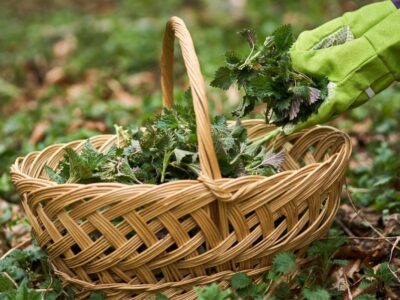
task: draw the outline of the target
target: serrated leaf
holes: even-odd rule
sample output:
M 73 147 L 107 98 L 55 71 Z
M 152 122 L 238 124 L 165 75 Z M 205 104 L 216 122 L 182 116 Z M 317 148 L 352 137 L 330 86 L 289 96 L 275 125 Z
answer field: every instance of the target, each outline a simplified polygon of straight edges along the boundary
M 68 183 L 72 183 L 79 182 L 81 179 L 88 178 L 92 175 L 91 171 L 87 164 L 81 158 L 77 152 L 71 148 L 66 148 L 65 150 L 66 154 L 69 164 L 69 173 Z
M 359 287 L 359 288 L 363 290 L 367 288 L 373 284 L 373 281 L 366 279 L 364 279 L 360 282 Z
M 278 96 L 274 90 L 273 85 L 271 78 L 264 76 L 258 76 L 251 78 L 247 86 L 247 91 L 248 95 L 253 96 L 260 98 L 270 97 L 274 96 Z
M 44 253 L 40 247 L 36 246 L 32 246 L 32 247 L 26 250 L 28 256 L 30 261 L 33 262 L 38 261 L 46 257 L 46 254 Z
M 268 271 L 266 274 L 266 279 L 273 281 L 278 281 L 281 277 L 281 275 L 271 270 L 272 271 Z
M 9 257 L 20 263 L 24 263 L 28 260 L 29 256 L 29 253 L 26 251 L 19 249 L 14 249 L 9 255 Z
M 363 268 L 364 272 L 365 275 L 369 277 L 375 277 L 375 273 L 373 269 L 368 267 L 364 267 L 366 268 Z
M 211 86 L 220 88 L 224 90 L 227 90 L 234 83 L 235 79 L 235 74 L 227 67 L 220 67 L 216 72 L 214 78 L 214 79 L 210 84 Z
M 229 51 L 225 53 L 225 60 L 227 64 L 231 65 L 235 65 L 241 62 L 240 61 L 240 60 L 236 53 L 233 51 Z
M 96 148 L 94 147 L 90 141 L 91 140 L 87 140 L 84 146 L 80 155 L 81 160 L 83 160 L 87 165 L 88 169 L 93 169 L 101 163 L 104 158 L 104 156 L 102 153 L 98 152 Z
M 242 289 L 248 287 L 252 282 L 250 278 L 244 273 L 240 272 L 232 276 L 231 281 L 232 288 L 237 289 Z
M 292 29 L 291 25 L 287 24 L 276 29 L 273 34 L 274 40 L 277 48 L 281 51 L 285 51 L 289 50 L 292 45 L 294 41 L 293 36 Z
M 289 110 L 291 107 L 292 103 L 291 99 L 287 98 L 285 99 L 278 99 L 280 100 L 276 101 L 275 108 L 277 111 L 282 112 Z
M 199 288 L 195 288 L 196 293 L 198 298 L 196 299 L 201 300 L 225 300 L 231 293 L 230 291 L 226 290 L 224 291 L 220 289 L 216 283 L 214 283 L 206 287 Z
M 283 274 L 287 274 L 292 271 L 296 270 L 296 263 L 294 254 L 287 252 L 283 252 L 278 254 L 273 258 L 273 266 L 272 266 L 274 271 Z
M 45 164 L 44 169 L 48 176 L 50 180 L 55 182 L 59 184 L 62 184 L 66 182 L 66 179 L 54 171 L 52 168 Z
M 330 300 L 330 295 L 328 291 L 322 288 L 312 289 L 305 288 L 303 291 L 303 296 L 308 300 Z
M 390 266 L 388 262 L 384 262 L 383 264 L 382 262 L 375 274 L 375 278 L 380 281 L 384 282 L 386 284 L 390 285 L 394 279 L 392 273 L 390 269 Z
M 304 99 L 308 99 L 310 92 L 309 87 L 307 86 L 301 85 L 297 85 L 299 86 L 294 86 L 292 90 L 294 94 L 299 96 Z

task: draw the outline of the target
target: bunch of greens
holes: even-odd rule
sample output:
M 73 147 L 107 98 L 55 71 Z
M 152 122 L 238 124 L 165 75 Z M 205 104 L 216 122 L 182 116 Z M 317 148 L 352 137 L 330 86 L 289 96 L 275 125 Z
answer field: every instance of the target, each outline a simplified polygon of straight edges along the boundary
M 118 143 L 105 152 L 99 152 L 88 140 L 80 153 L 70 148 L 66 149 L 64 157 L 59 166 L 58 171 L 46 166 L 46 170 L 50 179 L 59 183 L 119 182 L 129 184 L 151 183 L 156 184 L 182 179 L 196 179 L 201 173 L 198 152 L 198 142 L 193 107 L 181 106 L 176 106 L 172 109 L 164 109 L 163 113 L 145 122 L 142 128 L 128 130 L 117 126 Z M 268 176 L 277 172 L 284 157 L 284 152 L 275 153 L 263 147 L 256 147 L 248 140 L 246 129 L 238 122 L 229 127 L 225 116 L 216 116 L 211 122 L 212 136 L 219 165 L 223 177 L 239 177 L 245 175 L 259 175 Z
M 277 29 L 271 36 L 267 36 L 263 44 L 259 45 L 254 32 L 246 29 L 239 33 L 246 38 L 251 50 L 250 54 L 245 58 L 240 58 L 235 52 L 226 52 L 225 66 L 219 68 L 211 85 L 225 90 L 235 83 L 240 90 L 244 90 L 244 95 L 240 107 L 233 112 L 234 116 L 242 117 L 247 115 L 255 109 L 256 105 L 266 103 L 265 118 L 267 123 L 273 123 L 277 125 L 283 125 L 306 120 L 320 105 L 328 97 L 328 78 L 311 78 L 293 69 L 289 51 L 294 41 L 291 26 L 286 25 Z

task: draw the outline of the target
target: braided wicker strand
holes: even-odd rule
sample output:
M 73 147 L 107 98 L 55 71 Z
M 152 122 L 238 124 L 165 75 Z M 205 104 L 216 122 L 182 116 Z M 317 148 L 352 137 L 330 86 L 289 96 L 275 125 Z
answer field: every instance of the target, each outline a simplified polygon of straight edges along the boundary
M 347 135 L 331 127 L 317 127 L 275 140 L 272 146 L 276 151 L 284 149 L 286 154 L 281 172 L 271 177 L 245 176 L 238 178 L 221 178 L 211 138 L 209 117 L 203 81 L 191 38 L 182 20 L 173 17 L 168 23 L 165 34 L 162 63 L 163 106 L 172 107 L 172 87 L 173 41 L 175 35 L 180 43 L 191 86 L 196 116 L 202 174 L 198 180 L 181 180 L 159 185 L 127 185 L 116 183 L 76 184 L 59 184 L 49 181 L 44 170 L 45 164 L 56 169 L 67 146 L 79 151 L 85 145 L 83 140 L 49 146 L 45 149 L 17 159 L 11 168 L 11 176 L 19 194 L 34 235 L 42 249 L 46 252 L 62 280 L 76 290 L 78 299 L 86 299 L 91 291 L 100 290 L 110 299 L 150 299 L 157 291 L 175 299 L 194 299 L 193 286 L 217 282 L 222 289 L 228 287 L 230 277 L 237 272 L 244 271 L 257 280 L 270 267 L 272 258 L 277 252 L 290 250 L 300 255 L 311 242 L 325 234 L 332 222 L 338 208 L 346 169 L 351 151 L 351 143 Z M 248 130 L 250 139 L 262 136 L 274 129 L 260 120 L 247 120 L 242 123 Z M 102 135 L 91 138 L 93 145 L 102 152 L 108 150 L 118 139 L 113 135 Z

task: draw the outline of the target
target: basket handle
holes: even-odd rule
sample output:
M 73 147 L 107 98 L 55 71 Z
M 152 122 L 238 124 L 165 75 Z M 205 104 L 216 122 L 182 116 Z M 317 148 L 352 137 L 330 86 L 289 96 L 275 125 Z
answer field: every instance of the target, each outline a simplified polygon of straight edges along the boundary
M 163 44 L 161 62 L 161 85 L 163 97 L 163 106 L 167 108 L 171 108 L 174 102 L 173 95 L 173 75 L 174 53 L 174 41 L 176 36 L 179 43 L 189 80 L 193 101 L 194 110 L 196 118 L 197 135 L 198 139 L 200 165 L 203 175 L 213 179 L 221 178 L 221 174 L 214 148 L 211 132 L 210 118 L 209 113 L 205 90 L 205 85 L 203 77 L 201 73 L 199 62 L 195 51 L 192 39 L 188 30 L 183 21 L 177 17 L 171 17 L 167 22 L 163 38 Z

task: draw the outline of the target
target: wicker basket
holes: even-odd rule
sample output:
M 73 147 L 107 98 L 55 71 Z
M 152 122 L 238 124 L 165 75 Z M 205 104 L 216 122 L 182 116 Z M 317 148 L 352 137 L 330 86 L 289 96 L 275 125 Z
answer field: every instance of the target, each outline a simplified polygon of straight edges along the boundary
M 271 177 L 247 176 L 233 179 L 221 177 L 210 133 L 210 121 L 203 80 L 191 37 L 182 20 L 172 17 L 167 24 L 163 42 L 162 75 L 163 105 L 170 108 L 173 104 L 173 60 L 174 38 L 178 39 L 188 74 L 195 108 L 202 176 L 197 180 L 181 180 L 159 185 L 127 185 L 115 183 L 81 184 L 57 184 L 48 180 L 43 166 L 57 167 L 67 147 L 80 150 L 86 141 L 80 140 L 65 144 L 58 144 L 18 159 L 11 168 L 12 179 L 22 199 L 22 203 L 38 243 L 49 256 L 57 272 L 65 283 L 73 286 L 79 298 L 84 299 L 94 290 L 105 292 L 110 299 L 150 299 L 159 291 L 174 299 L 194 299 L 193 286 L 217 282 L 222 289 L 228 286 L 230 277 L 236 272 L 243 271 L 256 278 L 270 268 L 272 255 L 280 251 L 290 250 L 301 254 L 306 246 L 325 233 L 330 226 L 338 208 L 343 181 L 351 150 L 351 143 L 347 135 L 331 127 L 318 127 L 276 140 L 273 148 L 286 150 L 286 158 L 281 172 Z M 261 120 L 244 121 L 251 139 L 265 134 L 273 129 Z M 90 139 L 97 149 L 106 150 L 116 142 L 115 135 L 101 135 Z

